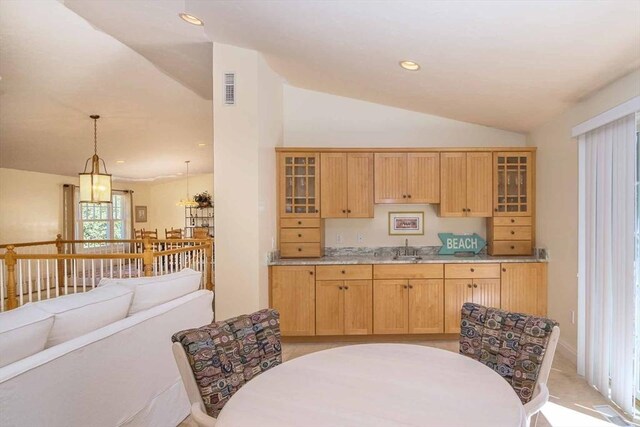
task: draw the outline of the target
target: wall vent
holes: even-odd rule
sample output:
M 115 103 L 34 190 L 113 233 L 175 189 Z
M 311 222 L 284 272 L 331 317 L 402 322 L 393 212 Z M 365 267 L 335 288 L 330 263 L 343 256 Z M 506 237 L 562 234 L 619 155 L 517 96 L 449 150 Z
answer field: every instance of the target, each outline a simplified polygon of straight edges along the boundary
M 224 100 L 225 105 L 235 105 L 236 92 L 235 89 L 235 73 L 224 73 L 224 86 L 225 102 Z

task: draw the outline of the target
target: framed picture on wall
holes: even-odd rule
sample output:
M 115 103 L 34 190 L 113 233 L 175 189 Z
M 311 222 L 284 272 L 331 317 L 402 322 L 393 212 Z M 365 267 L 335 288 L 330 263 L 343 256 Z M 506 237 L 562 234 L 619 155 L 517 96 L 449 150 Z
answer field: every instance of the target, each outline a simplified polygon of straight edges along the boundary
M 424 212 L 389 212 L 389 235 L 424 235 Z
M 135 222 L 147 222 L 147 206 L 135 206 Z

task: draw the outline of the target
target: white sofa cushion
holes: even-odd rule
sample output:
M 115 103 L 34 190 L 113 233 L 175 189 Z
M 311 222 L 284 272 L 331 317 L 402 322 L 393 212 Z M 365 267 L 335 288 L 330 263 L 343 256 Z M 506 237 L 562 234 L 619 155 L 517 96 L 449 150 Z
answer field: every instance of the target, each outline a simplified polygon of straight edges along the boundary
M 202 278 L 202 273 L 189 268 L 185 268 L 179 272 L 160 276 L 122 279 L 102 279 L 98 286 L 112 285 L 114 284 L 127 286 L 135 292 L 131 306 L 129 310 L 129 316 L 136 313 L 167 302 L 186 295 L 199 289 Z
M 34 304 L 28 304 L 10 311 L 0 313 L 0 367 L 4 366 L 44 350 L 47 339 L 54 322 L 54 315 L 41 310 Z
M 98 288 L 87 292 L 63 296 L 49 300 L 39 302 L 35 304 L 38 308 L 55 316 L 54 323 L 47 340 L 45 349 L 90 332 L 122 319 L 126 318 L 133 295 L 132 290 L 124 286 L 111 286 L 113 287 Z

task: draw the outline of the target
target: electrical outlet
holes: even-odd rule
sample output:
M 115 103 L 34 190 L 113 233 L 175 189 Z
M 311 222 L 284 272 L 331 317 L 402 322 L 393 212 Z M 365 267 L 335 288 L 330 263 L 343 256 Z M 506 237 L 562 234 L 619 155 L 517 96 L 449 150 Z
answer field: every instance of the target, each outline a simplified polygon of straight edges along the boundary
M 365 237 L 363 233 L 359 232 L 358 234 L 357 232 L 357 242 L 360 243 L 364 243 Z
M 337 244 L 341 244 L 343 241 L 343 237 L 341 233 L 337 233 L 336 236 L 336 242 Z

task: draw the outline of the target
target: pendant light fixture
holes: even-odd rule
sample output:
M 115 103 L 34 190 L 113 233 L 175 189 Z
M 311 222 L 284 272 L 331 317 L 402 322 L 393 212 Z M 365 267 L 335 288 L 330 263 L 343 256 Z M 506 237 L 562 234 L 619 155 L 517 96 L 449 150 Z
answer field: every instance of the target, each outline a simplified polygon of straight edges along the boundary
M 98 115 L 91 115 L 90 118 L 94 120 L 94 155 L 88 159 L 85 164 L 84 172 L 79 174 L 80 182 L 80 203 L 111 203 L 112 179 L 111 174 L 107 173 L 105 162 L 97 156 L 97 120 L 101 117 Z M 90 161 L 92 165 L 91 171 L 87 173 L 87 167 Z M 102 162 L 104 173 L 100 172 L 100 162 Z
M 190 161 L 188 160 L 184 162 L 186 163 L 186 169 L 187 189 L 186 198 L 181 200 L 176 204 L 177 206 L 188 207 L 196 207 L 200 205 L 190 197 L 189 190 L 189 165 Z

